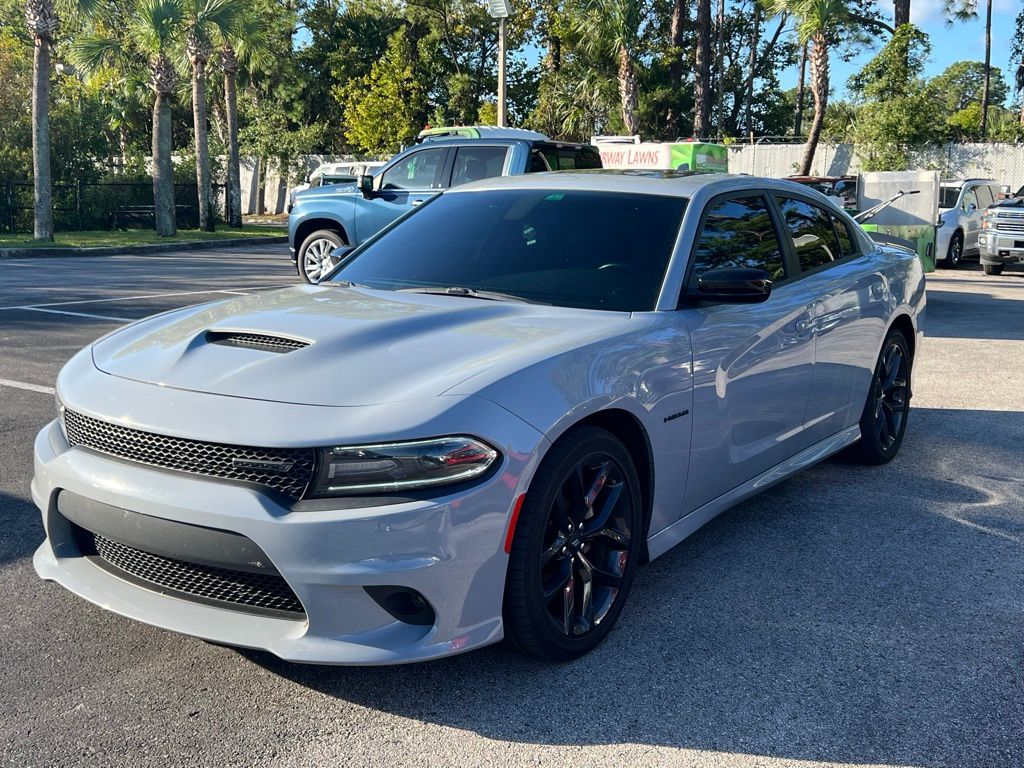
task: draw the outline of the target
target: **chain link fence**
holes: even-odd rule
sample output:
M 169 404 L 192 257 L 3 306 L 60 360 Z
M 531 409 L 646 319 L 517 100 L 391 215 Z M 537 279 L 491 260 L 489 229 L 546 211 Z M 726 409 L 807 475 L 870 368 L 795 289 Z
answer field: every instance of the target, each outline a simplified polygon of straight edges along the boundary
M 909 167 L 902 170 L 939 170 L 943 177 L 990 178 L 1015 189 L 1024 184 L 1024 145 L 987 143 L 949 143 L 917 148 L 910 153 Z M 803 155 L 803 145 L 791 143 L 756 143 L 729 145 L 729 172 L 771 177 L 784 177 L 798 173 Z M 811 169 L 811 175 L 836 176 L 857 174 L 862 168 L 855 145 L 848 143 L 819 143 Z

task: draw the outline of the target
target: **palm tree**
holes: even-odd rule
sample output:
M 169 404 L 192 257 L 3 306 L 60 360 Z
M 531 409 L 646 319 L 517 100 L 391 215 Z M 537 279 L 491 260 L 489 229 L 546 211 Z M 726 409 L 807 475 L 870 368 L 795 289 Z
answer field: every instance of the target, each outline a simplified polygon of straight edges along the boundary
M 53 219 L 50 154 L 49 119 L 50 49 L 59 26 L 59 17 L 53 0 L 26 0 L 25 16 L 28 28 L 34 39 L 33 84 L 32 101 L 34 196 L 34 239 L 44 241 L 53 241 Z
M 613 55 L 617 62 L 617 76 L 622 118 L 627 134 L 636 134 L 639 130 L 639 119 L 637 114 L 639 85 L 638 80 L 637 62 L 645 41 L 650 12 L 647 0 L 590 0 L 586 12 L 576 21 L 576 30 L 582 41 L 582 49 L 590 55 L 600 56 Z
M 772 10 L 777 15 L 784 13 L 795 19 L 798 38 L 801 44 L 809 44 L 810 83 L 815 105 L 815 111 L 801 163 L 800 175 L 809 175 L 823 125 L 828 102 L 830 82 L 829 63 L 829 48 L 831 40 L 840 29 L 853 20 L 845 0 L 774 0 Z
M 271 46 L 265 31 L 266 27 L 257 14 L 250 10 L 233 29 L 221 35 L 220 65 L 223 73 L 224 85 L 224 94 L 228 156 L 228 196 L 227 217 L 230 227 L 242 227 L 238 106 L 237 99 L 237 77 L 241 69 L 256 70 L 266 66 L 269 62 Z
M 120 8 L 104 8 L 111 18 L 101 19 L 95 32 L 80 37 L 72 47 L 72 58 L 87 72 L 95 73 L 105 66 L 119 66 L 128 69 L 146 68 L 147 84 L 153 93 L 152 128 L 152 151 L 155 229 L 162 237 L 176 235 L 176 225 L 172 154 L 171 103 L 178 80 L 178 75 L 171 57 L 182 33 L 183 15 L 180 0 L 134 0 L 124 17 Z M 127 39 L 120 39 L 109 32 L 114 29 L 123 30 Z
M 244 8 L 238 0 L 184 0 L 185 26 L 184 36 L 185 52 L 191 69 L 193 116 L 199 225 L 202 230 L 213 231 L 214 223 L 212 213 L 210 160 L 209 156 L 206 90 L 206 67 L 214 51 L 214 39 L 218 36 L 231 36 L 241 27 Z
M 985 44 L 984 79 L 981 108 L 981 139 L 985 140 L 987 133 L 990 95 L 991 52 L 992 0 L 986 0 Z M 944 0 L 944 15 L 946 19 L 947 26 L 952 26 L 954 22 L 974 20 L 978 18 L 979 0 Z
M 710 0 L 697 0 L 696 9 L 695 31 L 696 39 L 695 45 L 694 78 L 694 92 L 695 106 L 693 126 L 693 136 L 699 139 L 708 135 L 710 127 L 711 81 L 711 38 L 712 32 Z

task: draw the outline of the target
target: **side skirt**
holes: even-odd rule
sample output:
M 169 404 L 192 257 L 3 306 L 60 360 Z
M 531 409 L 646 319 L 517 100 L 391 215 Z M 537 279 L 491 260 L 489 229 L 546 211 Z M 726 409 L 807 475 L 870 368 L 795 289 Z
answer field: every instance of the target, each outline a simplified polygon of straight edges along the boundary
M 648 540 L 649 559 L 654 560 L 726 510 L 800 471 L 817 463 L 857 441 L 861 437 L 859 425 L 854 425 L 806 449 L 749 481 L 708 502 L 652 536 Z

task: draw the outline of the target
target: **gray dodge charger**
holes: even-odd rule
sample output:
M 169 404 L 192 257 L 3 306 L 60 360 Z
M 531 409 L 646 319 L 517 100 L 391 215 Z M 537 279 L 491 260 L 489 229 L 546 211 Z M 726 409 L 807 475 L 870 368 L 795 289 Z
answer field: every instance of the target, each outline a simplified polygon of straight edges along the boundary
M 887 462 L 898 452 L 908 423 L 912 371 L 925 305 L 923 269 L 909 250 L 877 246 L 830 200 L 795 184 L 751 177 L 650 172 L 584 172 L 491 179 L 440 193 L 350 253 L 320 282 L 180 309 L 127 325 L 71 358 L 57 381 L 57 416 L 36 438 L 33 492 L 48 535 L 34 556 L 36 572 L 99 606 L 143 622 L 226 644 L 264 649 L 287 660 L 337 664 L 390 664 L 447 656 L 506 639 L 517 650 L 548 660 L 569 660 L 591 650 L 608 634 L 623 608 L 637 570 L 735 503 L 842 449 L 869 465 Z

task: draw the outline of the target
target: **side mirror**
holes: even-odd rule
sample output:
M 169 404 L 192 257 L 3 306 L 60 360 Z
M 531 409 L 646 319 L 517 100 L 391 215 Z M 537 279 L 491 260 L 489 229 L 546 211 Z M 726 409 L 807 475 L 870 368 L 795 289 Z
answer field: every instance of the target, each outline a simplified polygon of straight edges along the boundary
M 359 191 L 360 191 L 364 198 L 372 197 L 373 191 L 373 176 L 366 174 L 360 174 L 357 179 Z
M 761 303 L 769 298 L 772 287 L 771 275 L 766 271 L 761 269 L 740 267 L 721 267 L 707 270 L 698 276 L 696 290 L 691 290 L 687 295 L 698 302 L 728 303 Z
M 972 203 L 967 203 L 964 209 L 966 214 L 970 215 L 974 213 L 977 209 L 976 205 Z

